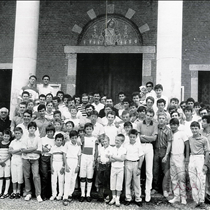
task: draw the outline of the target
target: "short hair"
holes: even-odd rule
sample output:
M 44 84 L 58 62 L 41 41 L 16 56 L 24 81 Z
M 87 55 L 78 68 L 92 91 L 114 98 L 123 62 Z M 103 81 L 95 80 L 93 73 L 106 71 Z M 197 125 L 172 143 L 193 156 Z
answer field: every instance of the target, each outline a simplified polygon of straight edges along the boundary
M 3 136 L 5 134 L 10 136 L 11 139 L 12 136 L 12 131 L 11 133 L 10 129 L 5 129 L 3 132 Z
M 27 106 L 27 103 L 23 101 L 22 102 L 21 101 L 19 105 L 23 105 Z
M 171 125 L 179 125 L 179 120 L 176 118 L 172 118 L 169 123 Z
M 186 100 L 186 105 L 188 102 L 192 102 L 195 103 L 195 100 L 191 97 Z
M 117 137 L 119 137 L 123 138 L 123 142 L 122 140 L 123 143 L 125 139 L 125 136 L 122 134 L 118 134 Z
M 37 126 L 36 122 L 33 121 L 28 124 L 28 129 L 31 127 L 35 127 L 36 130 L 37 128 Z
M 61 126 L 63 123 L 61 120 L 57 119 L 52 123 L 55 124 L 56 122 L 60 123 Z
M 131 126 L 129 127 L 133 128 L 133 126 L 131 122 L 125 122 L 123 126 L 126 127 Z
M 78 137 L 78 132 L 74 130 L 72 130 L 71 132 L 70 130 L 69 136 L 70 138 L 76 136 Z
M 29 99 L 27 103 L 28 106 L 29 103 L 33 103 L 34 105 L 34 100 L 30 99 Z M 22 102 L 21 101 L 21 103 L 22 103 Z
M 138 106 L 136 103 L 132 102 L 130 103 L 130 107 L 134 107 L 133 106 L 137 108 Z
M 23 129 L 22 128 L 17 126 L 17 127 L 14 128 L 14 132 L 16 131 L 20 131 L 23 135 Z
M 158 119 L 160 115 L 161 116 L 164 116 L 166 119 L 167 117 L 166 113 L 162 112 L 161 112 L 157 114 Z
M 193 108 L 189 106 L 186 106 L 184 109 L 184 113 L 185 111 L 189 111 L 193 112 Z
M 57 100 L 59 103 L 61 100 L 59 97 L 55 96 L 55 98 L 54 96 L 52 100 Z
M 42 78 L 42 81 L 46 76 L 50 81 L 50 76 L 48 75 L 44 75 Z
M 149 95 L 146 99 L 146 103 L 149 99 L 150 100 L 153 102 L 154 105 L 154 100 L 155 102 L 154 97 L 150 96 Z
M 200 115 L 200 112 L 203 112 L 201 111 L 206 110 L 208 113 L 207 107 L 201 107 L 198 112 L 199 112 Z
M 64 93 L 63 98 L 72 99 L 71 95 L 67 94 L 65 94 Z
M 177 98 L 171 98 L 170 100 L 170 104 L 172 101 L 178 102 L 176 103 L 179 103 L 179 99 Z
M 169 113 L 171 113 L 172 110 L 176 110 L 177 109 L 175 105 L 170 105 L 168 108 Z
M 59 133 L 55 135 L 55 140 L 59 138 L 62 138 L 62 142 L 64 139 L 64 135 L 61 133 Z
M 95 110 L 95 107 L 91 104 L 87 104 L 85 107 L 85 109 L 92 107 L 93 110 Z
M 180 107 L 182 104 L 186 104 L 186 101 L 181 101 L 180 103 Z
M 97 94 L 101 97 L 101 95 L 99 91 L 95 91 L 93 94 L 93 97 L 96 93 Z M 90 94 L 89 93 L 89 95 L 90 95 Z
M 133 92 L 132 94 L 132 98 L 135 96 L 139 96 L 140 98 L 140 93 L 136 91 L 137 92 Z
M 57 110 L 53 112 L 53 116 L 56 116 L 54 115 L 59 114 L 61 117 L 61 112 L 58 110 Z
M 76 109 L 78 112 L 78 110 L 77 106 L 73 105 L 72 104 L 69 108 L 70 112 L 72 109 Z
M 203 121 L 205 118 L 208 124 L 210 123 L 210 115 L 204 115 L 202 118 Z
M 173 110 L 170 114 L 170 116 L 171 118 L 174 113 L 175 113 L 179 114 L 177 115 L 180 116 L 179 112 L 176 110 L 174 112 Z
M 32 110 L 26 109 L 23 113 L 23 115 L 26 113 L 30 115 L 31 118 L 32 116 Z
M 35 78 L 36 81 L 37 79 L 38 78 L 34 75 L 31 75 L 29 78 L 29 79 L 34 78 Z
M 47 95 L 46 93 L 46 98 L 49 94 L 53 99 L 53 94 L 52 93 L 48 93 Z
M 163 90 L 163 86 L 160 84 L 156 84 L 154 88 L 154 90 L 158 90 L 159 89 Z
M 157 105 L 161 103 L 165 103 L 163 104 L 166 105 L 166 100 L 162 98 L 161 98 L 157 100 Z
M 137 112 L 144 112 L 142 111 L 146 112 L 146 107 L 142 106 L 140 106 L 137 110 Z
M 46 104 L 46 106 L 51 103 L 53 104 L 53 102 L 52 101 L 48 101 Z
M 71 124 L 74 129 L 75 126 L 73 122 L 69 120 L 69 121 L 66 122 L 65 125 L 70 124 Z
M 146 83 L 146 86 L 150 84 L 153 88 L 153 85 L 154 87 L 153 82 L 150 81 Z
M 136 129 L 132 129 L 129 131 L 129 135 L 131 135 L 132 134 L 137 136 L 138 135 L 138 131 Z
M 195 102 L 194 104 L 194 108 L 195 106 L 199 106 L 200 108 L 200 103 L 199 102 Z
M 74 94 L 73 99 L 78 98 L 82 98 L 78 95 L 75 95 Z
M 86 123 L 84 126 L 84 130 L 88 127 L 92 127 L 90 128 L 94 129 L 94 127 L 92 123 Z
M 197 121 L 193 121 L 190 125 L 190 128 L 194 127 L 198 127 L 200 130 L 200 125 Z
M 112 109 L 114 107 L 110 104 L 106 104 L 104 107 L 104 109 L 108 107 Z
M 123 116 L 124 115 L 129 114 L 129 112 L 130 111 L 124 110 L 121 115 Z M 130 116 L 131 115 L 129 115 L 129 116 Z
M 60 91 L 57 91 L 56 95 L 57 97 L 59 93 L 60 95 L 60 93 L 64 95 L 64 92 L 59 90 Z
M 55 134 L 55 127 L 52 125 L 48 125 L 45 130 L 47 134 L 48 131 L 53 131 Z
M 118 96 L 123 94 L 125 97 L 125 93 L 124 92 L 120 92 L 119 91 Z
M 39 96 L 39 100 L 41 98 L 45 98 L 46 100 L 46 96 L 44 94 L 40 94 Z
M 128 98 L 124 98 L 123 100 L 123 104 L 125 102 L 129 103 L 129 106 L 131 102 L 130 101 Z
M 46 106 L 44 104 L 40 104 L 37 109 L 39 111 L 43 109 L 47 110 L 46 109 Z
M 154 117 L 155 113 L 154 110 L 150 108 L 148 109 L 146 109 L 146 115 L 148 113 L 152 113 Z
M 31 94 L 27 91 L 23 91 L 21 95 L 24 96 L 22 95 L 27 94 L 29 97 L 30 95 Z
M 81 97 L 81 98 L 84 97 L 88 97 L 89 99 L 89 97 L 87 93 L 83 93 Z
M 98 117 L 99 113 L 95 110 L 93 110 L 90 114 L 90 116 L 94 115 Z
M 109 114 L 116 116 L 116 115 L 115 111 L 110 111 L 107 113 L 107 117 Z

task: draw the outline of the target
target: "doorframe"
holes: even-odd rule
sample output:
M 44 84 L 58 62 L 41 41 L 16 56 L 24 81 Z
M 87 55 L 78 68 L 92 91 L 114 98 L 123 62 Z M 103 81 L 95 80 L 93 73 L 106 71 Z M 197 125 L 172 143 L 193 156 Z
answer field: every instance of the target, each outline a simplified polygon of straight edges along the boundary
M 117 54 L 124 53 L 134 53 L 143 54 L 142 71 L 142 84 L 144 84 L 148 81 L 153 81 L 154 83 L 152 76 L 152 62 L 155 58 L 156 48 L 155 46 L 64 46 L 64 52 L 66 55 L 66 59 L 68 59 L 67 70 L 67 75 L 65 83 L 66 83 L 66 90 L 70 95 L 74 95 L 76 92 L 76 84 L 77 62 L 77 54 L 80 53 L 119 53 Z

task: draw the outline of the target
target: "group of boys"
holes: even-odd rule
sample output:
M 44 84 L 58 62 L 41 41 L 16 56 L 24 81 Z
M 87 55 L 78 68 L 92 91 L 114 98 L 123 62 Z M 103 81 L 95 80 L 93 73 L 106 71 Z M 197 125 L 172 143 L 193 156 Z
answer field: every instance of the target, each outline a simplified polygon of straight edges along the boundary
M 49 85 L 50 77 L 46 74 L 43 78 L 43 85 L 38 90 L 35 85 L 36 77 L 31 75 L 28 85 L 22 88 L 19 99 L 19 104 L 15 111 L 15 115 L 11 122 L 8 118 L 8 110 L 4 108 L 0 109 L 0 198 L 20 198 L 23 182 L 24 188 L 25 200 L 30 200 L 32 196 L 31 178 L 33 178 L 36 198 L 40 202 L 47 199 L 54 200 L 63 200 L 63 204 L 67 206 L 71 202 L 75 187 L 81 190 L 80 202 L 86 201 L 91 202 L 91 190 L 94 185 L 98 193 L 98 201 L 105 201 L 111 205 L 120 206 L 120 197 L 123 193 L 125 197 L 124 205 L 130 205 L 134 196 L 134 201 L 138 206 L 142 206 L 142 186 L 145 184 L 144 190 L 146 203 L 150 202 L 153 194 L 160 192 L 167 198 L 172 191 L 174 197 L 168 201 L 172 203 L 179 202 L 186 206 L 187 202 L 186 177 L 189 177 L 193 197 L 196 207 L 205 208 L 204 198 L 210 199 L 210 172 L 209 157 L 210 123 L 209 108 L 191 98 L 181 102 L 176 98 L 171 98 L 169 102 L 167 97 L 162 95 L 163 89 L 161 84 L 156 84 L 153 91 L 153 82 L 146 83 L 146 97 L 139 92 L 134 92 L 130 100 L 123 92 L 119 93 L 119 103 L 114 106 L 112 99 L 107 96 L 101 96 L 99 92 L 92 94 L 82 94 L 81 99 L 77 94 L 73 97 L 60 91 L 53 97 L 52 89 Z M 10 175 L 12 179 L 13 193 L 9 195 Z M 145 174 L 145 183 L 140 183 Z M 5 184 L 3 193 L 3 182 L 5 178 Z

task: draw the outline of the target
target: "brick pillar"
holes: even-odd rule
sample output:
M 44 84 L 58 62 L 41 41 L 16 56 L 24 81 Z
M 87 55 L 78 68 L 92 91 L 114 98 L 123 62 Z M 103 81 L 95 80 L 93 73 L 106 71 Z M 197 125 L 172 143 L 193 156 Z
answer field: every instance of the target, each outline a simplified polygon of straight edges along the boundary
M 14 110 L 17 105 L 17 97 L 22 87 L 27 84 L 29 76 L 36 73 L 37 50 L 38 34 L 39 14 L 39 10 L 40 4 L 39 0 L 34 1 L 16 1 L 16 11 L 15 32 L 14 41 L 13 62 L 12 83 L 11 92 L 10 115 L 12 118 Z
M 159 83 L 163 85 L 164 90 L 164 94 L 170 98 L 172 97 L 176 97 L 180 99 L 181 91 L 181 77 L 182 55 L 182 33 L 183 5 L 183 1 L 182 0 L 178 1 L 158 1 L 158 17 L 157 40 L 157 69 L 156 84 Z

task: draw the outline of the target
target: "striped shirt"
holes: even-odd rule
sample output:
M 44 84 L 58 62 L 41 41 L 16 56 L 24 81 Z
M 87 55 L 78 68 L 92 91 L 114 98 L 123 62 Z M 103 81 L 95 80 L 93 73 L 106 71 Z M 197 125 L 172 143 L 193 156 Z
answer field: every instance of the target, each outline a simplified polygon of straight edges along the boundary
M 0 161 L 2 161 L 6 159 L 9 155 L 9 148 L 10 142 L 6 143 L 8 144 L 3 144 L 1 140 L 0 143 Z
M 173 135 L 171 129 L 165 125 L 166 126 L 160 127 L 158 124 L 158 137 L 156 141 L 155 147 L 158 148 L 167 148 L 168 142 L 172 142 L 173 140 Z

